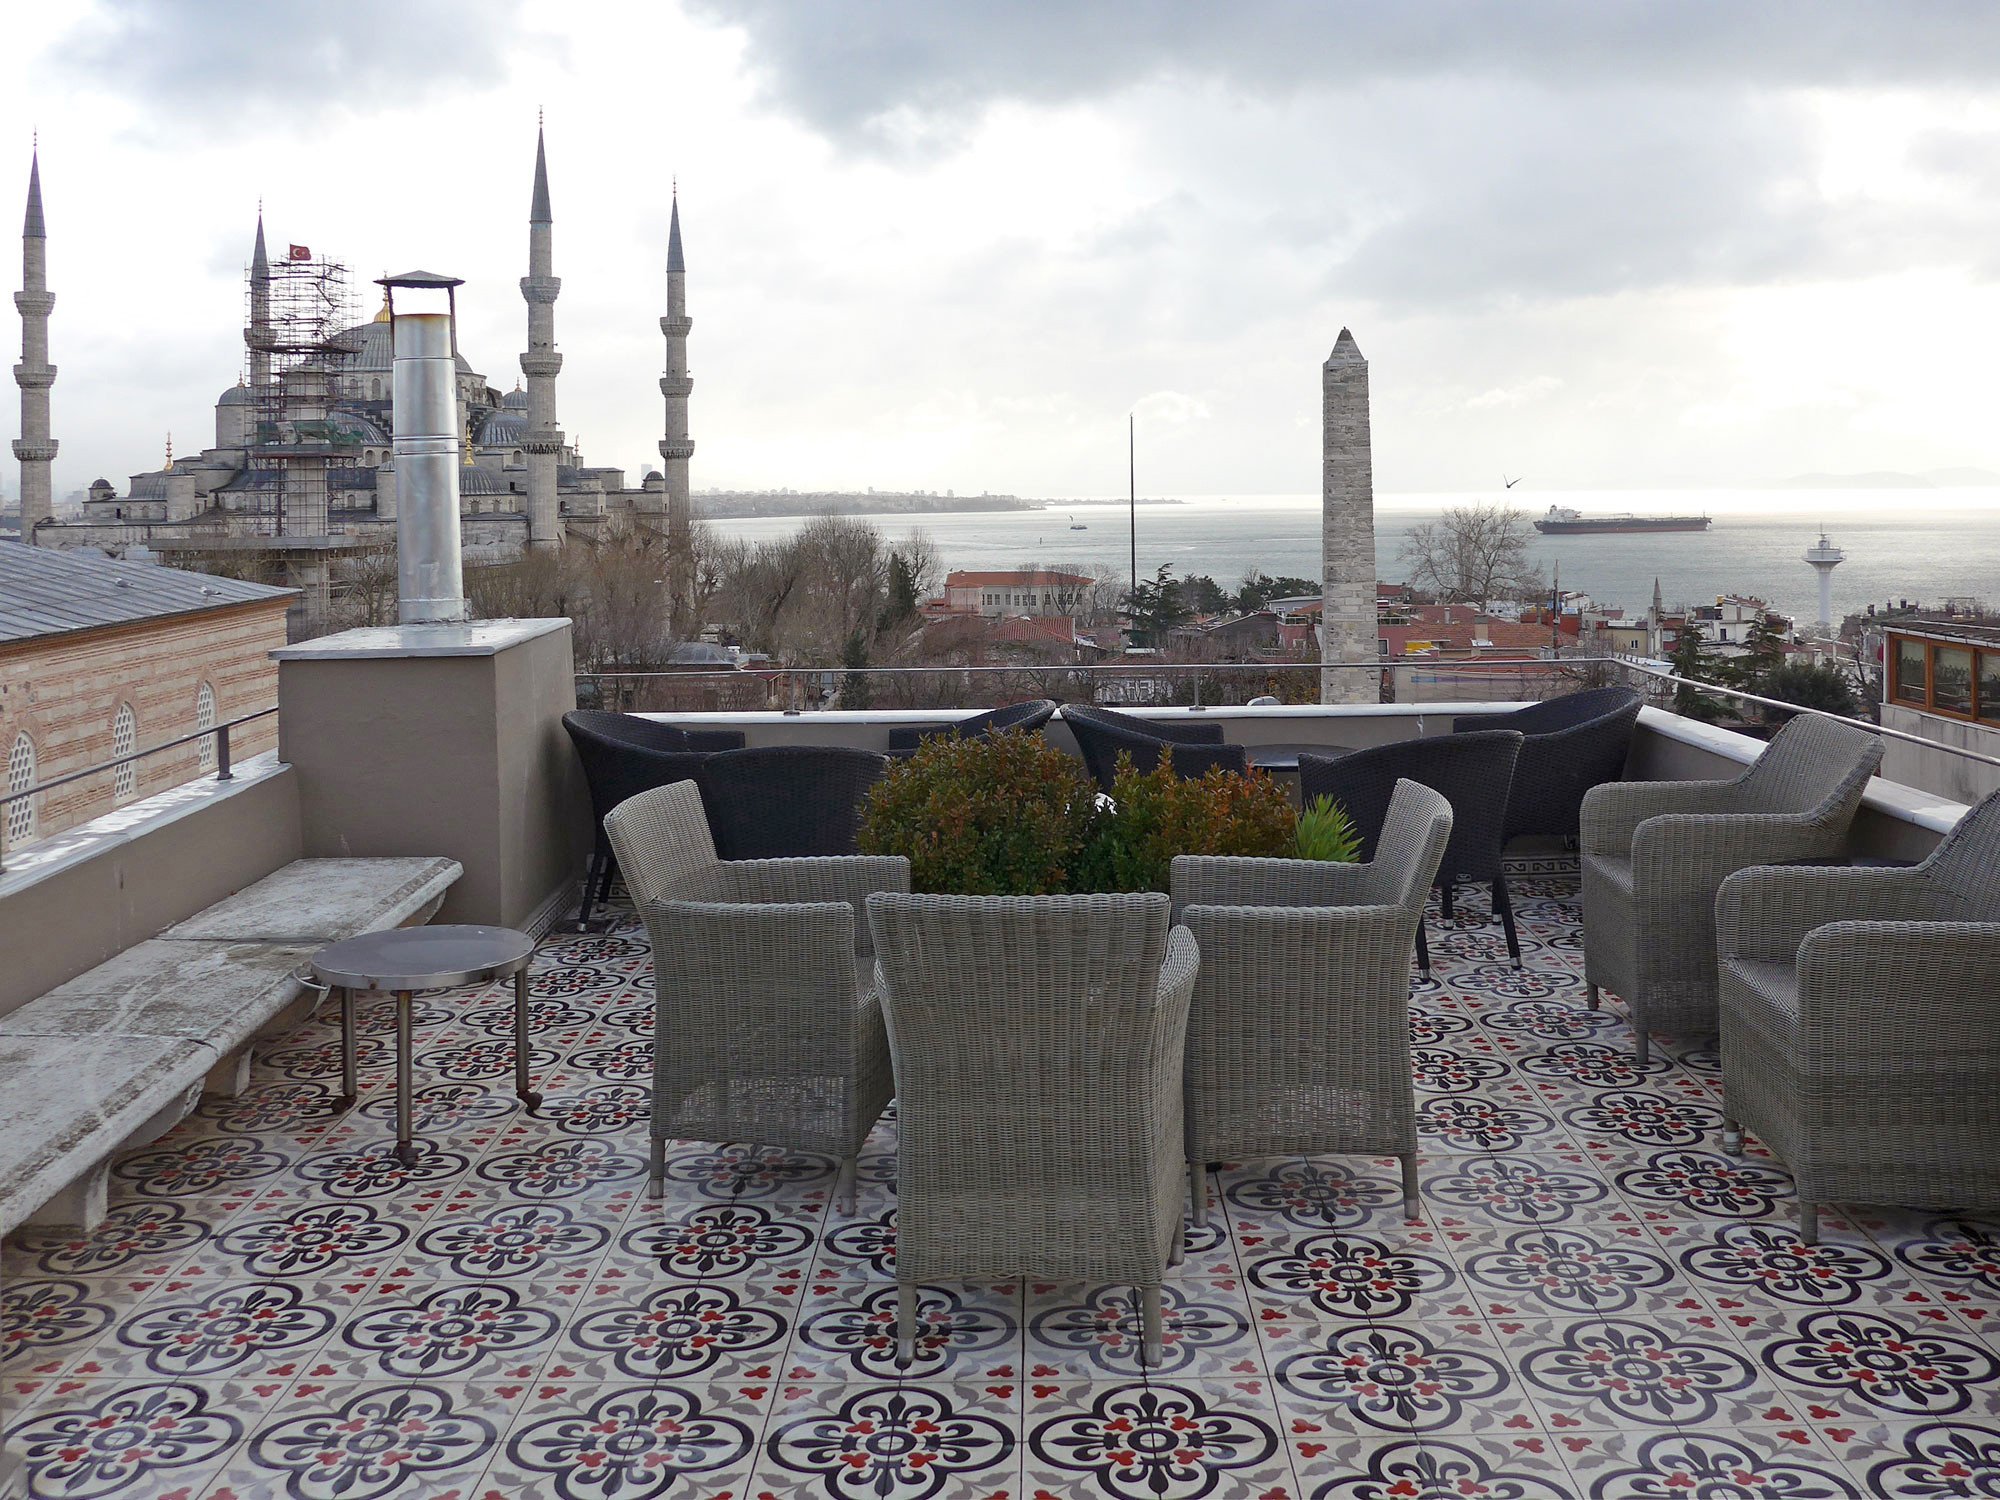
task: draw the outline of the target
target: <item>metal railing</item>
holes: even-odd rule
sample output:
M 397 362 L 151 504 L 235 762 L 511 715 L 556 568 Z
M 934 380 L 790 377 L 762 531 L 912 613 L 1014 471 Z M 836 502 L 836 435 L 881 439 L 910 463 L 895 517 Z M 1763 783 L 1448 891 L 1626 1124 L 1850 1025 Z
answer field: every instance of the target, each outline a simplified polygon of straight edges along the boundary
M 703 684 L 741 690 L 727 697 L 764 699 L 718 705 L 719 712 L 776 708 L 791 715 L 858 706 L 830 688 L 856 678 L 891 689 L 882 697 L 910 701 L 869 701 L 864 709 L 940 710 L 967 706 L 964 702 L 914 701 L 923 695 L 900 691 L 896 685 L 925 683 L 1001 686 L 1011 681 L 1042 696 L 1093 699 L 1102 683 L 1174 682 L 1172 697 L 1108 695 L 1100 700 L 1114 706 L 1201 708 L 1240 705 L 1245 699 L 1227 699 L 1225 683 L 1231 676 L 1297 685 L 1304 694 L 1297 702 L 1317 701 L 1320 672 L 1325 669 L 1378 674 L 1418 674 L 1459 686 L 1517 685 L 1529 675 L 1570 682 L 1581 668 L 1615 668 L 1621 664 L 1613 657 L 1516 657 L 1482 660 L 1399 658 L 1322 665 L 1314 661 L 1188 663 L 1123 660 L 1115 663 L 1016 665 L 817 667 L 772 667 L 578 672 L 579 701 L 589 698 L 604 706 L 642 695 L 603 692 L 603 684 L 635 683 L 694 689 Z M 650 707 L 658 711 L 704 711 L 691 705 L 626 701 L 614 706 Z
M 0 826 L 4 826 L 4 810 L 13 803 L 37 797 L 44 793 L 192 743 L 213 738 L 216 770 L 212 780 L 226 782 L 234 779 L 231 756 L 230 731 L 237 727 L 277 714 L 278 707 L 273 705 L 266 708 L 44 781 L 22 790 L 0 794 Z M 0 838 L 0 871 L 5 869 L 6 841 Z M 197 776 L 189 780 L 211 779 Z
M 1548 683 L 1572 682 L 1605 668 L 1667 688 L 1680 687 L 1788 715 L 1813 714 L 1890 739 L 1938 751 L 1978 764 L 2000 767 L 2000 757 L 1865 720 L 1679 675 L 1647 660 L 1623 656 L 1587 656 L 1429 659 L 1405 656 L 1371 662 L 1153 663 L 1132 661 L 1055 666 L 1005 666 L 831 667 L 577 673 L 578 685 L 608 681 L 789 681 L 793 689 L 785 713 L 791 716 L 839 706 L 838 694 L 811 702 L 799 689 L 806 683 L 839 681 L 851 676 L 894 679 L 898 677 L 1012 678 L 1040 687 L 1058 688 L 1069 678 L 1094 696 L 1098 679 L 1133 682 L 1152 677 L 1188 676 L 1193 708 L 1232 706 L 1207 694 L 1203 676 L 1222 674 L 1310 674 L 1316 700 L 1318 675 L 1324 669 L 1433 677 L 1458 689 L 1495 683 L 1518 688 L 1525 679 L 1538 678 Z M 965 705 L 870 703 L 869 708 L 941 709 Z M 1173 703 L 1128 701 L 1133 708 L 1177 706 Z M 1454 692 L 1452 702 L 1475 695 Z

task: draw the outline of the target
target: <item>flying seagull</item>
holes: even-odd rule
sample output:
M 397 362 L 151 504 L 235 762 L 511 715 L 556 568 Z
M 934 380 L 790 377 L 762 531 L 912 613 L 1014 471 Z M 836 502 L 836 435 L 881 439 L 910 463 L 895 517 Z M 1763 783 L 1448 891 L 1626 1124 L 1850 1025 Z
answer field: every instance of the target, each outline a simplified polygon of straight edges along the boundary
M 1521 477 L 1510 479 L 1506 478 L 1503 470 L 1503 484 L 1506 489 L 1510 489 L 1521 481 Z

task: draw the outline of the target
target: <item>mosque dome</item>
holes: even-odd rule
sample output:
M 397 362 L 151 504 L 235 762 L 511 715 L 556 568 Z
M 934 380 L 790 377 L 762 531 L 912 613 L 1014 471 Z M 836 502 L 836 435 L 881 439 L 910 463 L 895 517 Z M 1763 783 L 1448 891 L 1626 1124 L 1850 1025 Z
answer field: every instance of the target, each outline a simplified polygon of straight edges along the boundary
M 515 410 L 526 411 L 529 406 L 529 399 L 527 393 L 518 387 L 507 393 L 502 399 L 502 407 L 508 410 Z
M 383 314 L 378 314 L 374 320 L 348 329 L 338 336 L 336 342 L 352 352 L 341 368 L 344 372 L 366 374 L 391 372 L 393 364 L 393 327 Z M 473 373 L 469 363 L 462 354 L 454 355 L 455 368 L 461 373 Z
M 231 407 L 251 404 L 252 398 L 250 390 L 243 383 L 238 383 L 223 392 L 218 398 L 216 403 L 217 407 Z
M 503 409 L 490 414 L 481 425 L 477 437 L 477 443 L 483 447 L 508 447 L 521 444 L 527 423 L 524 416 L 514 411 Z
M 489 496 L 506 494 L 510 492 L 499 478 L 489 470 L 467 465 L 460 468 L 460 495 Z

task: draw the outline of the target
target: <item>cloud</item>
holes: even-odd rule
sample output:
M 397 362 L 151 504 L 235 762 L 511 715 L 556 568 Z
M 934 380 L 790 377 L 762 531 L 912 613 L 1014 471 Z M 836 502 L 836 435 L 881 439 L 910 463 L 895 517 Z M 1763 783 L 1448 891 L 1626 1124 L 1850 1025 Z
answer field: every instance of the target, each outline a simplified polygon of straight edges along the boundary
M 1258 98 L 1356 88 L 1376 81 L 1427 78 L 1505 78 L 1557 89 L 1594 86 L 1610 78 L 1637 85 L 1799 87 L 1985 83 L 2000 63 L 2000 9 L 1980 0 L 1943 0 L 1918 6 L 1875 0 L 1822 0 L 1807 9 L 1760 0 L 1728 5 L 1690 5 L 1681 0 L 1509 0 L 1441 0 L 1421 5 L 1387 5 L 1378 0 L 1238 0 L 1229 6 L 1184 0 L 1076 4 L 1073 0 L 876 0 L 860 5 L 796 4 L 789 0 L 688 0 L 691 13 L 742 30 L 769 99 L 833 138 L 874 149 L 913 149 L 954 140 L 991 104 L 1010 99 L 1048 104 L 1097 99 L 1157 79 L 1212 80 Z
M 1557 377 L 1542 375 L 1512 386 L 1491 388 L 1465 401 L 1466 407 L 1473 409 L 1504 407 L 1514 407 L 1546 398 L 1563 387 L 1564 381 Z
M 215 128 L 253 129 L 247 113 L 258 106 L 278 106 L 290 123 L 314 112 L 314 104 L 347 109 L 397 102 L 416 104 L 502 77 L 507 51 L 520 35 L 519 0 L 337 0 L 298 0 L 275 6 L 264 0 L 180 0 L 164 6 L 146 0 L 106 0 L 50 50 L 63 70 L 78 81 L 106 85 L 124 97 L 177 108 L 175 117 L 205 119 Z M 211 108 L 217 97 L 227 97 L 234 107 L 224 112 Z

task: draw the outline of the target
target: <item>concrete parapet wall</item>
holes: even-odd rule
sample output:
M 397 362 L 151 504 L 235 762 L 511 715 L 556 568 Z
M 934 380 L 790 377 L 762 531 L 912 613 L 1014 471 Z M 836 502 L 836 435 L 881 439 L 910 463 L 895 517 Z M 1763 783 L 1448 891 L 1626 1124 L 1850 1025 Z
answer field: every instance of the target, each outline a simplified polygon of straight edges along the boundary
M 193 781 L 12 853 L 0 881 L 0 1016 L 298 859 L 302 851 L 298 777 L 267 754 L 238 766 L 234 781 Z

